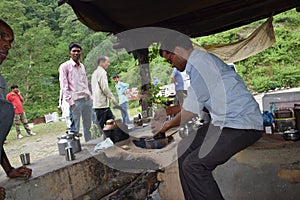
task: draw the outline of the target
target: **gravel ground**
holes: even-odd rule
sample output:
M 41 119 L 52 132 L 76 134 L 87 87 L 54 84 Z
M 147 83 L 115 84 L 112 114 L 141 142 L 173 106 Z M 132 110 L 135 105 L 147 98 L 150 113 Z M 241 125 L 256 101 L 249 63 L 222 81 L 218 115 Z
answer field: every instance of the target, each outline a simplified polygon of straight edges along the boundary
M 17 139 L 16 134 L 15 128 L 13 126 L 9 134 L 6 142 L 7 142 L 4 146 L 5 151 L 12 165 L 16 167 L 21 165 L 21 163 L 19 155 L 23 153 L 30 153 L 31 164 L 37 160 L 54 154 L 58 154 L 57 140 L 58 141 L 57 137 L 61 135 L 65 132 L 66 126 L 65 122 L 62 121 L 58 122 L 54 122 L 46 124 L 38 124 L 33 126 L 32 130 L 37 135 L 28 137 L 24 128 L 22 127 L 21 131 L 24 137 L 21 139 Z

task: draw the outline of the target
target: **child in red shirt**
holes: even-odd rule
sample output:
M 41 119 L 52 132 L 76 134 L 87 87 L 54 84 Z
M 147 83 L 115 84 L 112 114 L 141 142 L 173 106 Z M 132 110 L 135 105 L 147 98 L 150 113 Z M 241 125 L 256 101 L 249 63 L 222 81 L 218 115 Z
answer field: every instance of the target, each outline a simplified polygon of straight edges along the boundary
M 28 122 L 23 108 L 22 104 L 25 100 L 22 96 L 18 88 L 18 85 L 12 85 L 11 88 L 11 92 L 6 96 L 6 100 L 12 103 L 14 107 L 14 113 L 15 111 L 14 120 L 15 126 L 16 128 L 17 136 L 20 140 L 23 137 L 21 133 L 20 127 L 21 121 L 26 131 L 28 136 L 36 135 L 30 129 L 28 125 Z

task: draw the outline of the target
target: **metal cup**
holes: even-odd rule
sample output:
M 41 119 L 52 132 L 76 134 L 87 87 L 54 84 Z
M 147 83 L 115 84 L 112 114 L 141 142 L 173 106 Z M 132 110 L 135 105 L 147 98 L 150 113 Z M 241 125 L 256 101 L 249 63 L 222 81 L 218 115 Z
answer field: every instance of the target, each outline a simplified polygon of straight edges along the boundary
M 65 157 L 66 161 L 71 161 L 75 159 L 75 155 L 74 155 L 72 147 L 69 146 L 65 148 L 66 153 L 65 151 Z
M 20 157 L 22 165 L 26 165 L 30 164 L 30 153 L 22 153 L 24 154 L 20 154 Z
M 180 127 L 179 130 L 179 134 L 181 138 L 184 138 L 185 136 L 185 128 L 184 127 Z

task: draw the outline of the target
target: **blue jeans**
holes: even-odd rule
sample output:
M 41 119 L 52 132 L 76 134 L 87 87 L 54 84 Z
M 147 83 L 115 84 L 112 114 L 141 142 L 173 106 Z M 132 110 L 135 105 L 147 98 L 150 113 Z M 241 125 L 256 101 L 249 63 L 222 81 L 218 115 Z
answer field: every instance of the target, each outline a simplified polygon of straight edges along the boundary
M 76 129 L 74 121 L 71 106 L 70 109 L 69 115 L 71 123 L 70 128 L 70 132 L 76 132 Z
M 122 107 L 121 113 L 124 125 L 125 124 L 130 124 L 129 116 L 128 113 L 128 109 L 127 102 L 123 102 L 125 103 L 120 104 L 121 109 Z
M 80 117 L 82 117 L 83 129 L 83 134 L 85 141 L 86 142 L 92 139 L 91 132 L 90 133 L 91 123 L 91 119 L 92 113 L 91 115 L 92 105 L 92 100 L 80 99 L 79 100 L 75 100 L 75 108 L 73 109 L 72 110 L 73 119 L 75 127 L 75 133 L 78 133 L 80 129 Z

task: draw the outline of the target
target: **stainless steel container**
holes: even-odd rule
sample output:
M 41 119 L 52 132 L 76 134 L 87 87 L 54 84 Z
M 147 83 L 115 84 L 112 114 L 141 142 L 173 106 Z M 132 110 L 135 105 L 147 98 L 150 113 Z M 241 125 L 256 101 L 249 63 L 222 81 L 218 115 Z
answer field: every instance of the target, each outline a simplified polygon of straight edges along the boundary
M 300 133 L 300 104 L 294 104 L 294 112 L 296 123 L 296 128 Z
M 72 149 L 73 153 L 76 153 L 81 151 L 81 146 L 79 137 L 78 137 L 71 133 L 66 133 L 59 137 L 58 138 L 58 146 L 59 154 L 61 155 L 65 155 L 66 153 L 66 147 L 70 146 Z
M 20 157 L 22 165 L 26 165 L 30 164 L 30 154 L 28 153 L 22 153 L 24 154 L 20 154 Z
M 274 119 L 275 127 L 275 132 L 282 133 L 288 130 L 295 129 L 296 129 L 296 123 L 295 118 L 276 118 Z
M 65 149 L 65 157 L 66 161 L 71 161 L 75 159 L 75 156 L 73 152 L 73 149 L 70 145 L 69 143 L 68 145 Z

